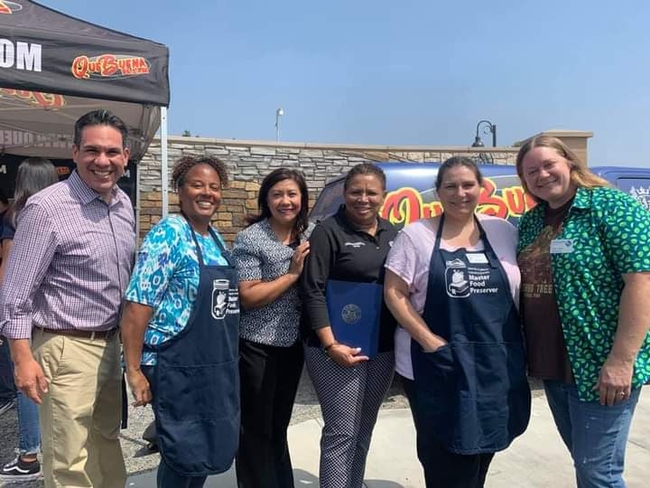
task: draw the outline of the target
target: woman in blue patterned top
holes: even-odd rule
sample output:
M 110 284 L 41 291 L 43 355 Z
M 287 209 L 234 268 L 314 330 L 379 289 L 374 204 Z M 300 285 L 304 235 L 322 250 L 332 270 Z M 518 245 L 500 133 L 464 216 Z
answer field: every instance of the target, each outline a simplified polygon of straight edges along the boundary
M 237 235 L 233 251 L 240 282 L 239 287 L 243 309 L 240 328 L 241 424 L 240 446 L 236 461 L 239 488 L 281 488 L 294 486 L 293 475 L 286 434 L 303 365 L 303 351 L 299 340 L 300 320 L 300 299 L 296 283 L 302 271 L 304 260 L 309 251 L 309 244 L 306 240 L 311 229 L 307 226 L 308 194 L 303 174 L 295 170 L 281 168 L 272 172 L 263 180 L 258 197 L 259 215 L 249 219 L 250 225 Z
M 158 472 L 158 487 L 202 487 L 207 475 L 226 471 L 232 464 L 239 434 L 239 406 L 237 361 L 238 350 L 239 305 L 236 274 L 221 236 L 210 223 L 221 203 L 223 186 L 228 183 L 225 164 L 215 158 L 184 157 L 176 164 L 171 178 L 178 192 L 181 214 L 163 218 L 145 237 L 126 294 L 126 303 L 121 324 L 127 379 L 135 397 L 135 406 L 152 403 L 156 419 L 158 442 L 162 457 Z

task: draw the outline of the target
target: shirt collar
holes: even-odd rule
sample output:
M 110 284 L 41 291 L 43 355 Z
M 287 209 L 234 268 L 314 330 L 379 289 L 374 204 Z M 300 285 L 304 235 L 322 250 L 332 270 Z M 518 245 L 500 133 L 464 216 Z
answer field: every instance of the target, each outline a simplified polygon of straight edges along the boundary
M 590 190 L 582 187 L 578 187 L 571 206 L 570 211 L 574 209 L 585 210 L 591 208 L 592 203 L 591 194 Z M 539 215 L 543 215 L 545 210 L 548 206 L 548 202 L 544 201 L 540 201 L 535 208 L 539 207 L 541 214 Z
M 588 189 L 579 187 L 576 192 L 573 203 L 572 208 L 583 209 L 590 209 L 592 202 L 591 193 Z
M 336 214 L 337 219 L 341 221 L 343 225 L 356 232 L 360 232 L 365 233 L 364 231 L 360 230 L 354 226 L 347 216 L 345 209 L 345 204 L 341 204 Z M 389 223 L 384 219 L 378 216 L 377 219 L 378 222 L 377 233 L 387 230 L 389 227 Z
M 270 222 L 270 218 L 264 218 L 263 220 L 259 221 L 260 229 L 267 234 L 267 236 L 273 240 L 273 239 L 279 241 L 272 227 Z
M 273 232 L 270 222 L 270 218 L 265 218 L 260 221 L 259 220 L 259 225 L 260 225 L 262 229 Z
M 67 180 L 73 194 L 80 200 L 83 205 L 86 205 L 97 199 L 99 199 L 105 203 L 106 203 L 103 199 L 101 194 L 100 194 L 88 186 L 78 174 L 77 170 L 74 170 Z M 111 201 L 107 204 L 111 206 L 119 200 L 119 190 L 116 184 L 111 191 Z

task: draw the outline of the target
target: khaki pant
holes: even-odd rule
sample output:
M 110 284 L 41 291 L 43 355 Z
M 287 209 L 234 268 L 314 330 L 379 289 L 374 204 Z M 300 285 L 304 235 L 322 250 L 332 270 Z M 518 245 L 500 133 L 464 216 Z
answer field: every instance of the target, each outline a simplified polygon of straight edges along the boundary
M 35 358 L 40 364 L 49 383 L 49 392 L 45 395 L 39 410 L 41 429 L 45 488 L 72 487 L 123 488 L 126 482 L 126 472 L 119 440 L 119 433 L 121 417 L 121 381 L 120 348 L 117 334 L 109 340 L 79 338 L 54 334 L 35 329 L 32 346 Z

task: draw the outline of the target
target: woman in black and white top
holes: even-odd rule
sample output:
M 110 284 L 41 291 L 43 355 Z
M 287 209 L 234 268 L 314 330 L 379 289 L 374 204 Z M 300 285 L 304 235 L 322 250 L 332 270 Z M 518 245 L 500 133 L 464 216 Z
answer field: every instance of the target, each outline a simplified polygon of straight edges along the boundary
M 241 424 L 239 451 L 235 461 L 239 488 L 282 488 L 294 486 L 292 469 L 286 434 L 303 365 L 303 353 L 300 339 L 300 297 L 296 284 L 303 268 L 303 262 L 309 252 L 308 193 L 303 175 L 295 170 L 281 168 L 272 172 L 263 180 L 258 197 L 259 215 L 249 219 L 250 225 L 237 235 L 233 250 L 240 281 L 239 289 L 242 308 L 240 328 Z

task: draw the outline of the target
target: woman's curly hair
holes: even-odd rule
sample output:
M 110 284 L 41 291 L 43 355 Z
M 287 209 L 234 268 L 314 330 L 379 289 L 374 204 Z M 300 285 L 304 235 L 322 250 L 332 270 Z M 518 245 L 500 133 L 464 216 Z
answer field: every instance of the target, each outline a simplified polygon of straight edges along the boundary
M 184 156 L 176 162 L 172 172 L 172 181 L 175 191 L 185 183 L 185 176 L 191 168 L 199 164 L 206 164 L 213 168 L 218 174 L 222 187 L 227 187 L 228 183 L 228 175 L 227 168 L 224 162 L 215 157 L 207 156 Z

